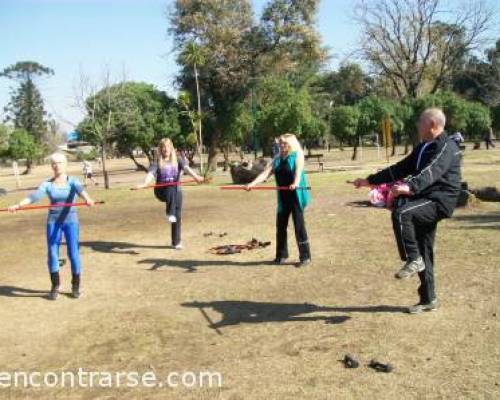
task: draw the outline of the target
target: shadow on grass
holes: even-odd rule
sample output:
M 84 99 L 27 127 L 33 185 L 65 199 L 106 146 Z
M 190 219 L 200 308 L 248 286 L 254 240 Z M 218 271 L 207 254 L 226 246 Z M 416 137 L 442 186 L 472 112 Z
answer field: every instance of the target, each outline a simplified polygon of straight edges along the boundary
M 329 315 L 312 315 L 306 316 L 303 314 L 336 312 L 347 313 L 367 312 L 370 313 L 405 313 L 407 309 L 403 307 L 382 305 L 370 306 L 335 307 L 321 306 L 305 303 L 278 303 L 262 302 L 240 301 L 215 301 L 211 302 L 198 302 L 182 303 L 181 306 L 185 307 L 198 308 L 208 322 L 210 328 L 217 330 L 220 335 L 219 328 L 244 323 L 289 322 L 323 321 L 328 324 L 340 324 L 352 318 L 346 315 L 335 316 Z M 222 314 L 221 320 L 216 322 L 211 321 L 205 309 L 211 309 Z
M 137 255 L 141 253 L 131 249 L 137 248 L 156 249 L 170 249 L 170 246 L 144 245 L 125 242 L 91 241 L 82 241 L 79 246 L 88 247 L 95 251 L 99 252 L 108 253 L 122 254 Z
M 484 214 L 460 215 L 453 217 L 453 220 L 463 222 L 458 229 L 500 229 L 500 213 L 496 212 L 491 212 Z
M 26 297 L 43 298 L 48 299 L 49 291 L 29 289 L 19 287 L 11 286 L 0 286 L 0 297 Z
M 345 203 L 346 206 L 360 208 L 366 208 L 370 207 L 375 208 L 370 202 L 371 201 L 364 200 L 362 201 L 353 201 Z
M 272 265 L 272 262 L 260 261 L 240 261 L 242 262 L 227 260 L 175 260 L 169 259 L 157 258 L 155 259 L 145 259 L 137 262 L 140 264 L 151 264 L 149 270 L 153 271 L 163 267 L 168 267 L 184 269 L 187 272 L 196 272 L 198 267 L 223 266 L 248 267 L 252 267 L 268 265 Z

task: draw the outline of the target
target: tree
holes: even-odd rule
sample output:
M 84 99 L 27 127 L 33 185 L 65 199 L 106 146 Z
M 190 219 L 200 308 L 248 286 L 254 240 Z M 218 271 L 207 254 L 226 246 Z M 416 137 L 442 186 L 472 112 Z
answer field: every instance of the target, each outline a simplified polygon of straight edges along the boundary
M 469 100 L 478 101 L 486 105 L 493 106 L 500 104 L 500 40 L 498 40 L 495 47 L 487 50 L 485 59 L 480 59 L 475 56 L 470 57 L 464 67 L 454 75 L 453 86 L 453 90 L 457 92 Z
M 379 139 L 381 131 L 381 125 L 383 120 L 387 117 L 395 116 L 393 103 L 373 95 L 363 99 L 363 100 L 358 103 L 358 107 L 360 114 L 358 125 L 358 130 L 357 134 L 358 138 L 354 143 L 353 160 L 356 159 L 358 145 L 361 141 L 363 136 L 371 134 L 377 136 L 377 143 L 381 142 Z
M 271 143 L 274 138 L 286 132 L 291 132 L 296 133 L 300 137 L 302 133 L 303 127 L 309 123 L 312 117 L 311 108 L 311 97 L 306 89 L 295 89 L 288 80 L 270 77 L 262 80 L 258 88 L 259 98 L 259 108 L 257 114 L 257 128 L 263 148 L 264 154 L 269 156 L 271 149 Z
M 301 128 L 301 132 L 300 136 L 308 150 L 308 153 L 310 156 L 312 147 L 316 145 L 320 138 L 324 137 L 327 129 L 326 125 L 323 119 L 313 113 L 309 119 L 305 121 Z
M 320 36 L 315 26 L 315 20 L 319 7 L 319 0 L 307 0 L 303 1 L 291 0 L 270 0 L 263 10 L 258 31 L 264 44 L 262 48 L 257 50 L 261 71 L 278 75 L 282 77 L 285 76 L 293 82 L 296 87 L 301 87 L 318 72 L 326 57 L 326 50 L 320 46 Z
M 120 100 L 120 89 L 123 87 L 119 85 L 113 89 L 111 81 L 111 75 L 109 69 L 105 68 L 103 74 L 103 88 L 98 95 L 96 83 L 91 81 L 81 70 L 80 75 L 80 81 L 76 98 L 76 105 L 80 107 L 85 114 L 84 120 L 80 122 L 77 129 L 80 133 L 82 138 L 99 147 L 105 189 L 110 189 L 109 176 L 106 165 L 108 150 L 116 139 L 115 134 L 112 128 L 113 119 L 117 118 L 113 110 L 119 110 L 119 113 L 126 113 L 126 107 L 116 106 L 116 102 Z
M 328 95 L 333 104 L 338 105 L 354 105 L 362 99 L 370 94 L 372 90 L 373 80 L 366 74 L 363 71 L 359 65 L 354 63 L 342 64 L 338 70 L 325 73 L 319 76 L 315 86 L 321 87 L 321 92 Z
M 34 159 L 42 154 L 42 149 L 40 145 L 36 143 L 36 142 L 32 135 L 23 129 L 15 129 L 11 134 L 9 138 L 8 145 L 8 150 L 7 152 L 8 156 L 15 160 L 19 160 L 23 159 L 30 160 Z M 29 170 L 27 170 L 22 174 L 27 174 Z
M 4 156 L 6 153 L 8 149 L 9 143 L 9 138 L 10 134 L 9 129 L 6 125 L 0 123 L 0 157 Z
M 248 93 L 248 84 L 251 73 L 251 51 L 249 51 L 252 28 L 252 14 L 249 0 L 176 0 L 170 18 L 170 31 L 174 39 L 175 47 L 179 52 L 186 48 L 187 43 L 195 43 L 205 55 L 205 64 L 199 65 L 200 89 L 204 94 L 203 108 L 208 111 L 213 119 L 213 131 L 210 135 L 210 141 L 208 163 L 211 170 L 215 169 L 220 145 L 220 140 L 224 133 L 225 127 L 222 122 L 233 104 L 243 101 Z M 181 71 L 178 79 L 180 87 L 193 93 L 193 70 L 191 65 L 180 57 Z
M 200 159 L 200 171 L 203 172 L 203 154 L 202 119 L 201 98 L 198 71 L 198 67 L 205 65 L 205 56 L 202 47 L 191 41 L 186 43 L 181 55 L 182 62 L 186 65 L 191 65 L 193 68 L 196 86 L 197 103 L 198 111 L 197 121 L 198 129 L 197 146 Z
M 358 131 L 358 125 L 360 114 L 359 109 L 355 106 L 338 106 L 333 108 L 330 120 L 331 128 L 331 132 L 334 137 L 336 137 L 340 144 L 341 149 L 343 147 L 343 143 L 347 141 L 352 141 L 352 138 L 356 138 Z M 354 153 L 352 158 L 355 158 Z
M 47 123 L 45 119 L 46 114 L 41 94 L 34 82 L 35 78 L 53 75 L 53 70 L 38 63 L 29 61 L 19 62 L 6 68 L 0 73 L 0 77 L 2 77 L 19 82 L 19 86 L 11 91 L 11 100 L 5 108 L 6 116 L 6 121 L 12 121 L 16 129 L 23 129 L 31 135 L 40 148 L 44 136 L 47 131 Z M 33 159 L 28 156 L 26 173 L 29 173 L 32 167 Z
M 164 93 L 156 89 L 153 85 L 135 82 L 121 82 L 100 90 L 87 100 L 89 108 L 93 113 L 86 116 L 78 128 L 83 138 L 91 143 L 102 146 L 104 140 L 107 147 L 115 146 L 120 153 L 130 157 L 138 169 L 146 171 L 149 169 L 137 161 L 134 154 L 134 150 L 141 149 L 151 163 L 153 156 L 152 149 L 163 137 L 169 137 L 175 140 L 180 131 L 177 104 Z
M 461 7 L 445 13 L 443 0 L 372 0 L 359 0 L 356 21 L 360 24 L 362 32 L 361 51 L 364 59 L 370 63 L 376 72 L 388 79 L 399 97 L 417 97 L 425 93 L 426 85 L 428 92 L 433 93 L 442 88 L 451 72 L 459 65 L 465 55 L 478 48 L 482 43 L 483 35 L 489 28 L 492 14 L 483 1 L 473 0 L 467 3 L 461 3 Z M 446 15 L 447 24 L 439 20 Z
M 467 107 L 465 132 L 468 138 L 473 139 L 482 139 L 485 134 L 489 133 L 490 127 L 491 129 L 492 121 L 489 108 L 479 103 L 475 102 L 468 102 Z
M 491 110 L 492 123 L 492 127 L 495 132 L 500 132 L 500 104 L 499 106 L 493 107 Z
M 193 164 L 194 160 L 195 152 L 188 151 L 195 146 L 198 151 L 200 150 L 200 145 L 199 138 L 196 133 L 196 130 L 201 126 L 202 122 L 201 115 L 192 109 L 192 102 L 190 93 L 186 91 L 180 91 L 177 101 L 180 111 L 180 119 L 179 119 L 181 130 L 184 133 L 181 135 L 184 139 L 182 143 L 175 143 L 181 145 L 190 163 Z M 202 165 L 202 161 L 200 161 L 200 170 L 203 173 Z M 202 156 L 200 151 L 200 160 Z

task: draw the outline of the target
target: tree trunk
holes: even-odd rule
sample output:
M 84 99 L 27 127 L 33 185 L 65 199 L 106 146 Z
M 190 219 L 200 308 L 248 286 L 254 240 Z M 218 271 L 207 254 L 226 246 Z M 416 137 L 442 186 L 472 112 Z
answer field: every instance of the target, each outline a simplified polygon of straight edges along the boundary
M 405 142 L 404 155 L 407 155 L 409 151 L 409 142 L 407 139 Z
M 217 126 L 214 131 L 212 136 L 211 141 L 209 148 L 208 159 L 208 169 L 211 171 L 215 171 L 217 167 L 217 162 L 218 158 L 219 148 L 218 144 L 220 135 L 219 129 Z
M 26 169 L 20 174 L 23 175 L 27 175 L 31 173 L 32 169 L 33 161 L 31 159 L 27 159 L 26 162 Z
M 128 155 L 134 163 L 138 171 L 141 171 L 148 172 L 148 168 L 147 168 L 142 164 L 138 162 L 133 154 L 133 152 L 129 152 Z
M 109 182 L 109 178 L 108 173 L 106 167 L 106 151 L 104 143 L 101 143 L 101 153 L 102 167 L 102 171 L 104 179 L 104 183 L 105 189 L 109 189 L 110 187 Z
M 198 151 L 200 159 L 200 173 L 203 174 L 203 150 L 202 127 L 201 104 L 200 90 L 199 86 L 198 73 L 196 64 L 195 62 L 194 67 L 195 77 L 197 93 L 198 112 L 199 124 L 198 147 Z
M 223 147 L 224 165 L 223 170 L 224 172 L 228 170 L 229 168 L 229 154 L 230 148 L 229 144 L 228 144 Z
M 392 148 L 391 157 L 395 156 L 396 154 L 396 147 L 398 142 L 399 144 L 399 134 L 394 134 L 392 140 Z
M 351 159 L 352 161 L 353 159 L 353 161 L 357 159 L 357 152 L 359 143 L 358 142 L 357 137 L 355 141 L 354 140 L 353 153 Z

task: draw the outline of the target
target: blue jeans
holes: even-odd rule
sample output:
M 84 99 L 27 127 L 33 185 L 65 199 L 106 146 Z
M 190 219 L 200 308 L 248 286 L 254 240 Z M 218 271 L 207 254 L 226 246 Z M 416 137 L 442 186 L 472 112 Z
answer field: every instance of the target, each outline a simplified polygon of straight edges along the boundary
M 67 246 L 67 252 L 70 260 L 72 273 L 74 275 L 79 275 L 81 267 L 79 253 L 79 222 L 64 222 L 62 223 L 47 223 L 47 230 L 48 262 L 48 267 L 51 274 L 59 271 L 59 247 L 63 232 L 64 234 Z

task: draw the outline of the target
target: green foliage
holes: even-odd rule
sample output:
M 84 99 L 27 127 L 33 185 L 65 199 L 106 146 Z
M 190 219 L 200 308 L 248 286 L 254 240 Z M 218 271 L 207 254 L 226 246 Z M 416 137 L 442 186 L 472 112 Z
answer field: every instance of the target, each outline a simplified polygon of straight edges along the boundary
M 30 160 L 36 159 L 36 158 L 41 156 L 42 152 L 42 149 L 40 145 L 36 143 L 32 135 L 30 135 L 26 130 L 18 129 L 13 131 L 9 138 L 9 145 L 8 154 L 12 159 L 17 160 L 23 159 Z
M 36 62 L 30 61 L 22 61 L 10 66 L 5 68 L 1 73 L 0 71 L 0 77 L 5 77 L 9 79 L 17 80 L 22 81 L 28 81 L 38 77 L 55 74 L 53 70 L 40 64 Z
M 383 119 L 394 114 L 394 107 L 392 103 L 379 97 L 373 96 L 373 95 L 363 99 L 358 103 L 358 107 L 360 115 L 358 125 L 358 135 L 361 136 L 373 133 L 380 133 Z
M 46 113 L 44 109 L 43 99 L 39 91 L 34 82 L 34 78 L 49 75 L 53 75 L 53 70 L 35 62 L 29 61 L 24 62 L 19 62 L 6 68 L 0 73 L 0 77 L 4 77 L 8 79 L 19 81 L 19 86 L 12 91 L 10 100 L 5 108 L 6 114 L 6 120 L 13 122 L 15 128 L 24 129 L 33 136 L 38 143 L 41 143 L 42 139 L 47 131 L 47 124 L 45 120 Z
M 238 102 L 229 107 L 222 121 L 226 128 L 221 139 L 222 144 L 233 144 L 239 146 L 248 141 L 248 134 L 250 133 L 252 126 L 252 117 L 248 105 L 242 102 Z
M 486 50 L 484 59 L 480 59 L 474 56 L 470 57 L 463 67 L 453 78 L 452 86 L 455 91 L 469 100 L 478 101 L 486 105 L 494 106 L 500 103 L 500 40 L 497 40 L 495 47 Z
M 94 161 L 98 158 L 98 153 L 96 148 L 92 148 L 89 152 L 77 151 L 75 155 L 77 161 Z
M 96 145 L 102 145 L 103 141 L 107 146 L 115 144 L 121 153 L 131 156 L 134 149 L 140 148 L 151 157 L 150 151 L 163 137 L 171 137 L 175 143 L 181 141 L 177 106 L 174 100 L 169 98 L 165 93 L 157 90 L 153 85 L 133 82 L 126 82 L 104 88 L 87 100 L 88 115 L 79 125 L 78 129 L 82 139 Z
M 258 89 L 259 97 L 259 109 L 257 113 L 257 129 L 265 149 L 270 148 L 271 141 L 276 137 L 286 132 L 296 133 L 300 137 L 304 127 L 309 124 L 312 118 L 311 105 L 311 98 L 307 90 L 303 89 L 295 89 L 287 80 L 274 78 L 266 78 L 261 83 Z
M 315 85 L 319 86 L 324 94 L 328 94 L 329 98 L 336 106 L 341 105 L 353 105 L 371 93 L 373 83 L 371 78 L 365 74 L 359 65 L 354 63 L 350 63 L 341 66 L 337 71 L 333 71 L 320 75 Z
M 500 105 L 497 106 L 492 108 L 491 111 L 492 123 L 492 127 L 494 131 L 499 132 L 500 130 Z
M 326 50 L 321 47 L 320 36 L 315 26 L 315 17 L 319 9 L 319 0 L 298 1 L 294 0 L 270 0 L 264 8 L 258 29 L 261 35 L 263 45 L 259 53 L 260 68 L 265 72 L 287 77 L 297 87 L 303 86 L 319 69 L 326 56 Z
M 337 138 L 341 143 L 350 139 L 356 136 L 358 132 L 358 125 L 360 118 L 360 110 L 355 106 L 339 106 L 334 108 L 333 108 L 330 119 L 331 128 L 331 132 L 333 136 Z
M 6 125 L 0 123 L 0 157 L 6 154 L 9 144 L 9 138 L 10 134 L 9 129 Z
M 466 123 L 466 127 L 465 132 L 468 138 L 481 139 L 485 134 L 489 133 L 489 130 L 492 124 L 492 121 L 489 108 L 479 103 L 475 102 L 470 102 L 467 104 Z

